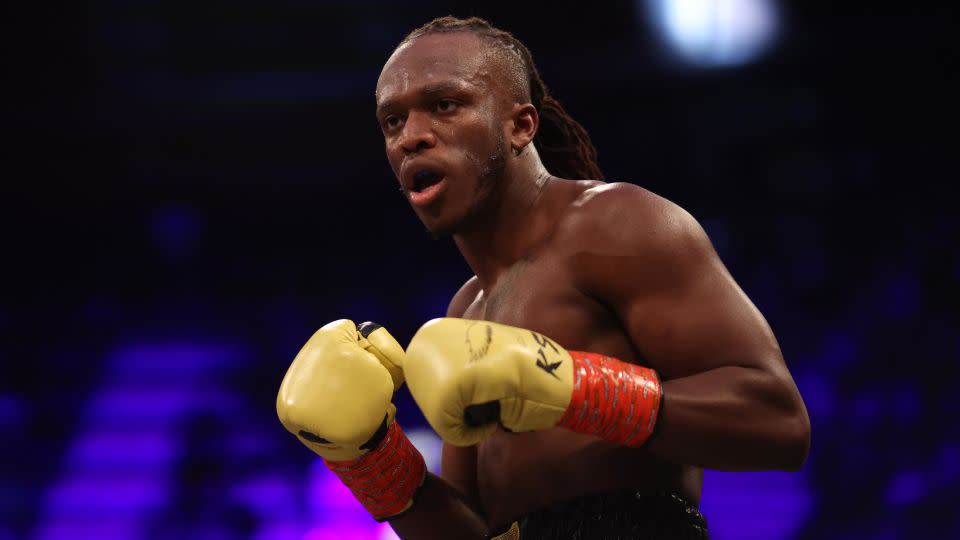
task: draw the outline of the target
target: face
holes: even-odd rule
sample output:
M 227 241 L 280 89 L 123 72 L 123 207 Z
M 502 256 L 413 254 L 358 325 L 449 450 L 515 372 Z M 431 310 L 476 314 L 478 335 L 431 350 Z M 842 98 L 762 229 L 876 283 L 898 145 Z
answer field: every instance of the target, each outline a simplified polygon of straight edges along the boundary
M 377 117 L 384 135 L 387 158 L 415 212 L 434 235 L 455 234 L 489 206 L 506 164 L 505 136 L 508 119 L 504 117 L 507 103 L 500 62 L 495 53 L 479 38 L 467 32 L 421 36 L 399 47 L 384 66 L 377 87 Z

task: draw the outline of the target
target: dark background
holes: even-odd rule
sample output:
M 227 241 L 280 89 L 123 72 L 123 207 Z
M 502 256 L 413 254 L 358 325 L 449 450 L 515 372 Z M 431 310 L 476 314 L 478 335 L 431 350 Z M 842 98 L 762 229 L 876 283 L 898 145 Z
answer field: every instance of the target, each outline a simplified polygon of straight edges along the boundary
M 801 473 L 706 474 L 703 506 L 717 538 L 960 538 L 953 497 L 960 478 L 960 396 L 956 393 L 960 344 L 960 220 L 950 195 L 956 174 L 956 131 L 952 113 L 956 30 L 947 16 L 928 7 L 781 3 L 781 34 L 767 54 L 747 66 L 708 69 L 687 67 L 666 52 L 641 2 L 489 2 L 473 8 L 433 2 L 184 1 L 17 6 L 5 35 L 4 142 L 0 330 L 0 538 L 386 538 L 276 420 L 273 399 L 286 367 L 308 335 L 327 321 L 342 317 L 383 322 L 404 343 L 427 318 L 442 314 L 451 295 L 471 273 L 450 241 L 432 241 L 395 187 L 374 117 L 373 89 L 382 63 L 406 32 L 439 14 L 482 15 L 526 41 L 553 92 L 592 134 L 607 178 L 637 183 L 682 205 L 701 221 L 736 279 L 769 319 L 811 412 L 814 446 Z M 405 427 L 424 423 L 406 393 L 398 398 Z

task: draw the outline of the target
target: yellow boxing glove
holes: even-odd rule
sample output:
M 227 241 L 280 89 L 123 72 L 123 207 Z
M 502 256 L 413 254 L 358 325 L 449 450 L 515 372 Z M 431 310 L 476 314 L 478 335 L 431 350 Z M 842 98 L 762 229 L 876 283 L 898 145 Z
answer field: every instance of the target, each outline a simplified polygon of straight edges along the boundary
M 403 384 L 403 349 L 384 328 L 374 323 L 363 323 L 359 327 L 349 320 L 343 319 L 325 325 L 310 338 L 295 358 L 282 381 L 276 404 L 281 423 L 303 443 L 320 456 L 376 518 L 381 520 L 396 516 L 411 507 L 414 493 L 426 477 L 423 458 L 406 438 L 394 420 L 396 410 L 392 402 L 393 392 Z
M 551 339 L 533 331 L 485 321 L 443 318 L 432 320 L 421 327 L 408 346 L 403 368 L 408 387 L 430 424 L 445 441 L 460 446 L 476 445 L 501 425 L 512 431 L 531 431 L 559 426 L 624 445 L 640 446 L 651 436 L 661 404 L 662 392 L 658 375 L 651 369 L 598 354 L 566 350 Z
M 281 384 L 277 399 L 277 410 L 281 423 L 310 449 L 326 459 L 339 461 L 357 458 L 369 450 L 365 445 L 379 432 L 383 432 L 396 414 L 392 399 L 394 391 L 403 383 L 402 374 L 395 376 L 389 370 L 401 361 L 390 360 L 390 355 L 402 359 L 402 349 L 383 328 L 379 326 L 379 343 L 387 342 L 382 352 L 363 336 L 352 321 L 343 319 L 329 323 L 317 331 L 302 348 L 290 366 Z

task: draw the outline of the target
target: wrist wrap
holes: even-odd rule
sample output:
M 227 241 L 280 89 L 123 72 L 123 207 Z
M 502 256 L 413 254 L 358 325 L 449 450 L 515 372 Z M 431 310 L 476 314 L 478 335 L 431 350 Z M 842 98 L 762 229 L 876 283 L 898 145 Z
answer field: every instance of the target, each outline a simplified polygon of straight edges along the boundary
M 644 444 L 653 432 L 662 399 L 662 390 L 659 377 L 654 370 L 625 362 L 604 355 L 575 351 L 568 351 L 574 362 L 574 386 L 571 400 L 558 425 L 580 433 L 592 435 L 625 446 L 638 447 Z
M 353 460 L 341 461 L 324 461 L 327 465 L 351 491 L 356 498 L 373 516 L 379 522 L 398 516 L 411 508 L 415 494 L 424 481 L 426 469 L 423 457 L 404 434 L 396 422 L 391 422 L 386 435 L 375 449 Z

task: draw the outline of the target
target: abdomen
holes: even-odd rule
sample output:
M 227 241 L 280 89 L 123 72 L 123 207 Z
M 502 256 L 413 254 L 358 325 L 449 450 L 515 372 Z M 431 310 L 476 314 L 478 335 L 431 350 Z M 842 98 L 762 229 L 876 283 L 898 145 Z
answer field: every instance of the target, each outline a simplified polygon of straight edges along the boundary
M 556 429 L 524 433 L 497 432 L 478 447 L 478 488 L 490 526 L 500 526 L 534 510 L 587 494 L 626 490 L 655 492 L 665 490 L 677 492 L 694 502 L 700 498 L 699 470 L 663 462 L 642 449 L 633 449 L 613 445 L 589 436 L 578 434 L 565 429 Z

